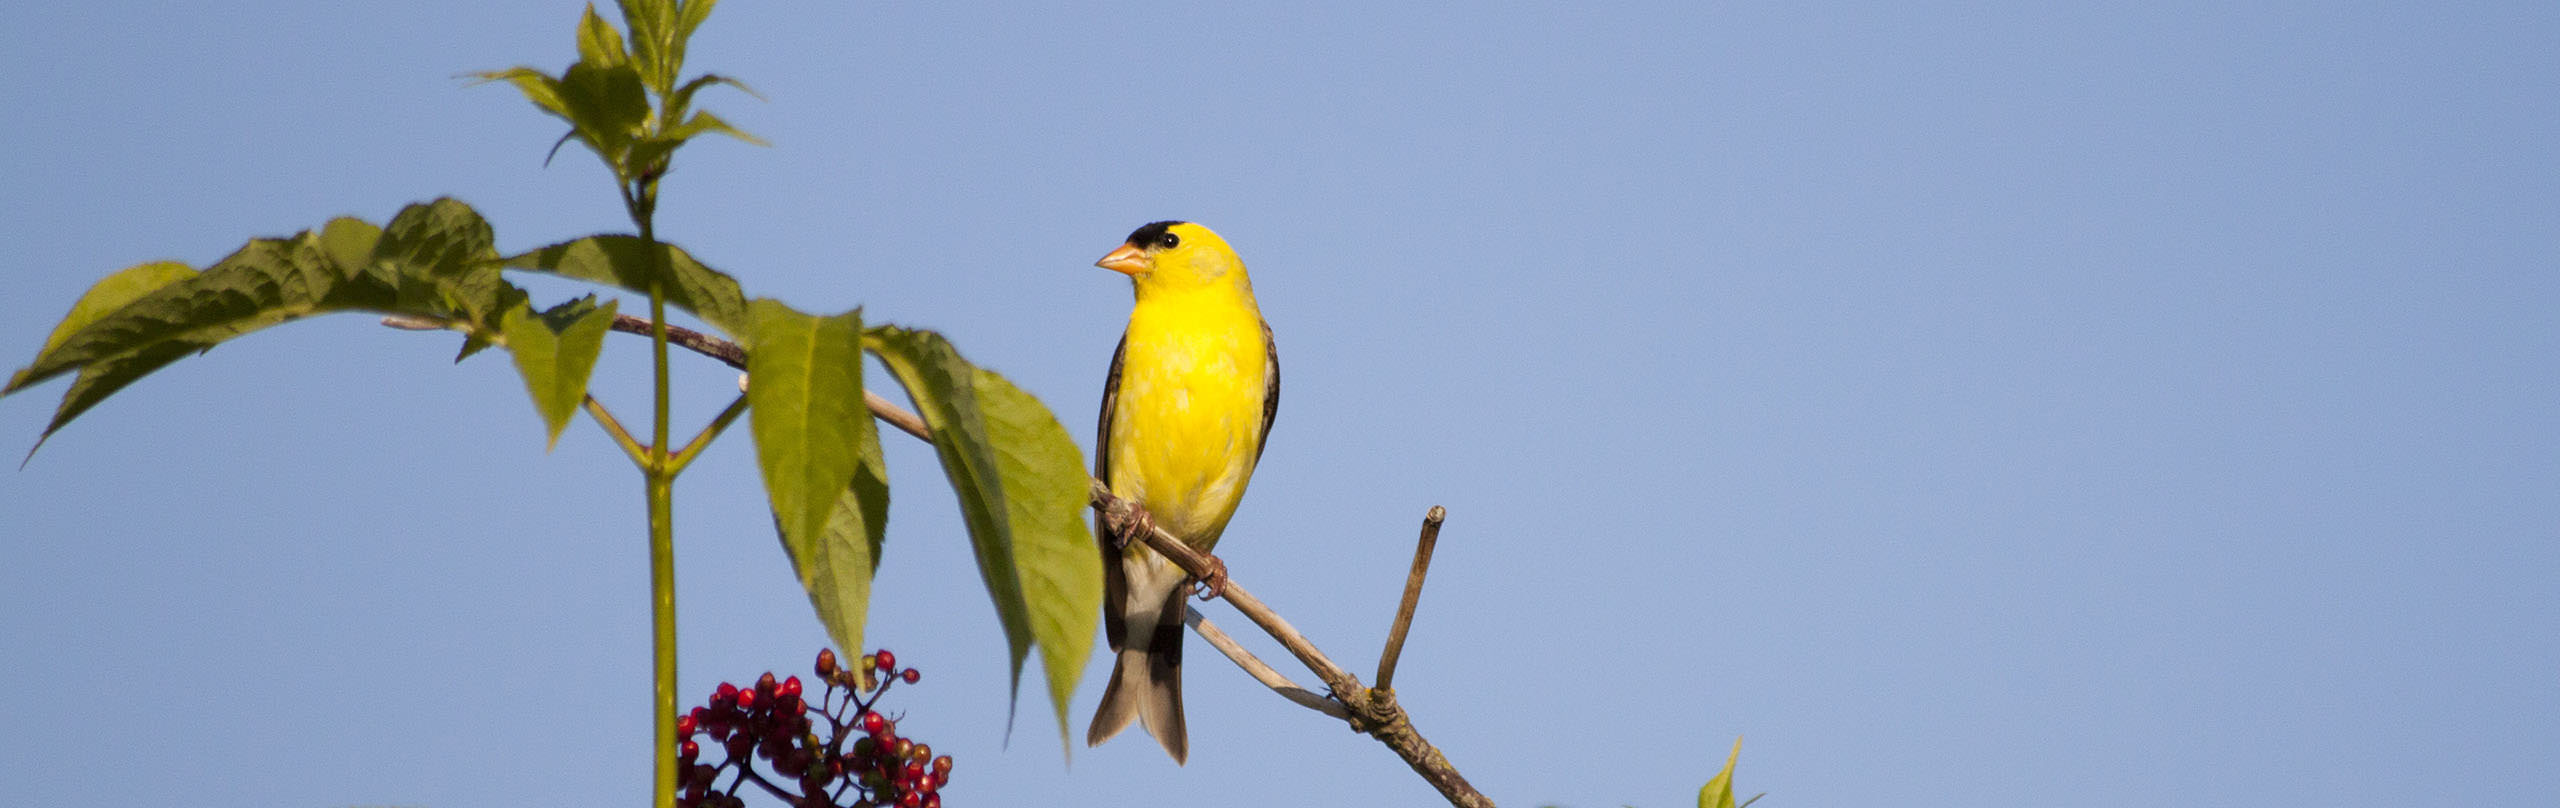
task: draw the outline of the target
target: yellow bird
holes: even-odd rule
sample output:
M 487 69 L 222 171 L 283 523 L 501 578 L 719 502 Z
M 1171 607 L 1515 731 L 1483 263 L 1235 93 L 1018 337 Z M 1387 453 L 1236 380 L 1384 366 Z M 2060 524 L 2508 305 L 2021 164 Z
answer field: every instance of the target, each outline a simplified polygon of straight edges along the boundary
M 1165 220 L 1140 227 L 1096 265 L 1130 275 L 1136 297 L 1127 328 L 1112 360 L 1100 409 L 1094 474 L 1116 493 L 1143 506 L 1154 524 L 1204 554 L 1214 547 L 1233 514 L 1263 451 L 1279 400 L 1279 369 L 1271 331 L 1259 312 L 1243 262 L 1218 234 L 1198 224 Z M 1088 731 L 1088 745 L 1099 745 L 1138 719 L 1179 764 L 1187 758 L 1187 734 L 1181 705 L 1180 672 L 1185 602 L 1191 583 L 1183 570 L 1136 540 L 1105 533 L 1105 620 L 1109 644 L 1117 655 L 1114 670 Z

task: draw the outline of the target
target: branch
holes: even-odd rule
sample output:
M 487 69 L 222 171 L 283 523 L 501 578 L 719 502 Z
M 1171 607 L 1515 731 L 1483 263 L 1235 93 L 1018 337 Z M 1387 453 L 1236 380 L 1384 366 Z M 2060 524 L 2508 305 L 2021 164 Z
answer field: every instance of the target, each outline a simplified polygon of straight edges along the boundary
M 1445 509 L 1435 505 L 1426 514 L 1405 591 L 1379 662 L 1376 689 L 1391 690 L 1391 682 L 1407 636 L 1440 529 L 1445 519 Z
M 1255 679 L 1296 704 L 1345 721 L 1356 731 L 1371 735 L 1393 751 L 1455 806 L 1463 808 L 1492 808 L 1492 801 L 1473 788 L 1433 745 L 1419 733 L 1386 685 L 1391 678 L 1445 510 L 1435 506 L 1427 516 L 1416 558 L 1379 672 L 1380 686 L 1372 689 L 1329 659 L 1303 635 L 1229 576 L 1221 597 L 1285 647 L 1329 688 L 1329 698 L 1299 687 L 1247 651 L 1197 611 L 1186 606 L 1185 623 Z M 667 343 L 700 353 L 744 371 L 747 351 L 736 343 L 690 329 L 667 325 Z M 1142 509 L 1133 501 L 1116 497 L 1104 481 L 1089 480 L 1089 503 L 1101 516 L 1106 530 L 1124 534 Z M 1159 527 L 1140 538 L 1196 578 L 1207 577 L 1214 559 L 1189 547 Z M 920 417 L 866 388 L 866 406 L 874 416 L 921 440 L 931 441 L 931 429 Z M 617 314 L 612 330 L 649 335 L 653 324 L 646 318 Z M 387 317 L 384 325 L 416 329 L 442 326 Z

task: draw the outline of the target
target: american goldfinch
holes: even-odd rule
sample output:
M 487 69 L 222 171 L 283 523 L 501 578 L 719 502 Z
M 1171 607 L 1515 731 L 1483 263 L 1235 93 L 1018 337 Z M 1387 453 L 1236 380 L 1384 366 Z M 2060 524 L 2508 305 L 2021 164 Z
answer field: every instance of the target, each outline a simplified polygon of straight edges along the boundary
M 1231 518 L 1262 454 L 1279 400 L 1279 369 L 1271 331 L 1259 312 L 1243 262 L 1219 235 L 1198 224 L 1165 220 L 1140 227 L 1096 265 L 1130 275 L 1136 300 L 1126 330 L 1112 359 L 1100 409 L 1094 472 L 1115 494 L 1142 504 L 1156 525 L 1204 554 L 1213 548 Z M 1089 729 L 1088 745 L 1099 745 L 1137 718 L 1179 764 L 1187 758 L 1187 736 L 1181 703 L 1180 668 L 1188 578 L 1184 571 L 1138 541 L 1105 537 L 1105 623 L 1117 663 Z

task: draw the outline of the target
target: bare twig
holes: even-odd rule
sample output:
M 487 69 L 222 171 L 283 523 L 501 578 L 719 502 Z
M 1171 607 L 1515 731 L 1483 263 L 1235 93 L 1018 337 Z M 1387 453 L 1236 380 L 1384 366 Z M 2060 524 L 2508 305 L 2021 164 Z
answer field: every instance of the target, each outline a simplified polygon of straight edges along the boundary
M 1254 678 L 1282 696 L 1305 707 L 1339 719 L 1349 720 L 1351 715 L 1341 703 L 1300 687 L 1244 648 L 1194 608 L 1185 606 L 1185 621 L 1205 640 Z
M 1445 519 L 1445 509 L 1435 505 L 1427 513 L 1421 528 L 1413 561 L 1401 602 L 1379 661 L 1376 690 L 1389 690 L 1414 614 L 1440 529 Z

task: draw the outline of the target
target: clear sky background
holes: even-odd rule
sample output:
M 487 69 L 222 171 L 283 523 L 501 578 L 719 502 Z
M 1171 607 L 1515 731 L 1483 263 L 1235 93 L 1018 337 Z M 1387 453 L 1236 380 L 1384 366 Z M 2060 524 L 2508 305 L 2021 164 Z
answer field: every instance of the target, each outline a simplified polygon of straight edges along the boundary
M 1496 4 L 1483 7 L 725 3 L 694 43 L 690 68 L 745 78 L 770 100 L 716 91 L 707 103 L 774 147 L 706 141 L 667 179 L 659 230 L 764 296 L 939 330 L 1049 403 L 1083 442 L 1130 295 L 1125 279 L 1089 265 L 1143 221 L 1186 218 L 1217 227 L 1244 255 L 1286 361 L 1287 393 L 1270 450 L 1221 551 L 1238 578 L 1357 672 L 1373 666 L 1425 508 L 1451 513 L 1397 685 L 1422 730 L 1503 805 L 1682 806 L 1745 734 L 1738 785 L 1771 805 L 2523 805 L 2549 801 L 2560 732 L 2560 5 L 2512 4 Z M 345 315 L 273 328 L 160 372 L 89 414 L 0 482 L 0 683 L 16 740 L 0 771 L 23 804 L 266 806 L 638 805 L 646 796 L 648 684 L 644 542 L 637 475 L 590 423 L 549 452 L 507 359 Z M 576 3 L 99 3 L 21 6 L 1 30 L 0 357 L 18 367 L 88 283 L 145 259 L 216 260 L 243 242 L 450 193 L 488 214 L 506 251 L 626 226 L 603 171 L 574 147 L 541 166 L 560 128 L 502 86 L 464 88 L 463 71 L 569 62 Z M 929 449 L 891 439 L 894 515 L 870 633 L 927 676 L 895 699 L 909 731 L 958 757 L 953 805 L 1432 805 L 1439 798 L 1380 746 L 1262 690 L 1195 641 L 1186 680 L 1194 754 L 1178 769 L 1142 737 L 1062 758 L 1035 686 L 1007 743 L 1004 650 Z M 788 573 L 741 433 L 681 480 L 677 513 L 684 692 L 806 665 L 825 638 Z M 619 338 L 603 358 L 599 394 L 626 413 L 646 410 L 644 344 Z M 680 358 L 678 424 L 699 424 L 735 390 L 725 368 Z M 61 383 L 0 401 L 9 454 L 34 441 Z M 1109 661 L 1095 656 L 1073 710 L 1079 736 Z

